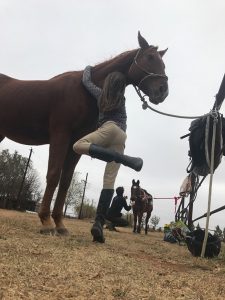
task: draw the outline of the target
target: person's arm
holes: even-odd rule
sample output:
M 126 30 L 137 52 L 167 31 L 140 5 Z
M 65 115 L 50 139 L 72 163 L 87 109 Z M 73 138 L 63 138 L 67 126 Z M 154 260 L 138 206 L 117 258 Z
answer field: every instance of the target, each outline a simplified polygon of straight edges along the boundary
M 87 66 L 84 70 L 83 73 L 82 82 L 85 87 L 89 92 L 92 96 L 94 96 L 98 101 L 102 92 L 102 89 L 97 86 L 92 82 L 91 77 L 91 71 L 92 67 L 91 66 Z
M 131 206 L 128 206 L 126 200 L 125 196 L 124 198 L 123 196 L 123 201 L 124 205 L 123 206 L 126 211 L 130 211 L 131 210 Z

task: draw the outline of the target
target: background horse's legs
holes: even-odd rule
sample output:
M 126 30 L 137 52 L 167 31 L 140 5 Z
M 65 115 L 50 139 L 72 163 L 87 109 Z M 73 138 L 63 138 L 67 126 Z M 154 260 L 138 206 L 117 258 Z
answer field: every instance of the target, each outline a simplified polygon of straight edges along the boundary
M 136 232 L 137 220 L 137 214 L 134 210 L 133 212 L 134 220 L 134 225 L 133 232 L 135 233 Z
M 141 226 L 143 214 L 143 212 L 139 212 L 138 215 L 138 220 L 137 233 L 141 233 Z
M 54 135 L 50 141 L 49 154 L 49 158 L 47 176 L 47 184 L 44 195 L 39 212 L 39 217 L 42 223 L 42 227 L 41 232 L 47 234 L 55 231 L 52 223 L 50 217 L 50 207 L 53 195 L 56 188 L 58 184 L 61 173 L 62 168 L 65 158 L 69 144 L 69 138 L 68 134 L 64 134 L 61 131 L 60 135 Z
M 148 224 L 151 214 L 150 210 L 149 212 L 148 210 L 146 215 L 145 222 L 145 234 L 149 233 L 148 232 Z
M 68 232 L 63 223 L 63 209 L 67 192 L 70 185 L 74 170 L 76 165 L 80 158 L 80 155 L 76 154 L 73 150 L 71 145 L 68 150 L 61 175 L 59 187 L 54 207 L 52 214 L 56 227 L 56 230 L 58 234 L 62 235 L 66 235 L 69 233 Z

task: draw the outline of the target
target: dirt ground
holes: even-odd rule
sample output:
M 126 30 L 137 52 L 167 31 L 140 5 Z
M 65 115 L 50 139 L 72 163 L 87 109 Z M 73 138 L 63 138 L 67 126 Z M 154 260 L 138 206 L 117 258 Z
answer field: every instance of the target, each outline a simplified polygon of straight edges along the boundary
M 152 300 L 159 299 L 225 299 L 225 253 L 223 248 L 218 258 L 210 259 L 193 258 L 185 246 L 163 242 L 163 233 L 151 232 L 146 236 L 142 233 L 141 235 L 133 234 L 131 228 L 125 229 L 119 228 L 120 232 L 105 231 L 106 243 L 102 244 L 93 243 L 90 234 L 91 222 L 87 221 L 68 219 L 64 221 L 70 231 L 71 235 L 67 237 L 47 236 L 39 234 L 40 225 L 38 215 L 12 211 L 0 210 L 0 299 L 60 299 L 94 299 L 98 300 L 105 299 L 148 299 Z

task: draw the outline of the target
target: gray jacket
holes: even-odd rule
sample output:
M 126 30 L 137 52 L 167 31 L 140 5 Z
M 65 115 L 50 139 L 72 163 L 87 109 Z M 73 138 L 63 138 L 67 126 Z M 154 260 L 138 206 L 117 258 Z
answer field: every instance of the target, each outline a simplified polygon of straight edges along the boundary
M 99 113 L 99 126 L 103 125 L 105 122 L 109 121 L 113 121 L 125 132 L 126 132 L 127 124 L 126 126 L 127 116 L 126 112 L 125 101 L 124 103 L 119 109 L 110 111 L 109 112 Z M 82 82 L 87 90 L 89 91 L 89 93 L 97 99 L 97 104 L 99 108 L 100 97 L 101 98 L 102 89 L 97 86 L 92 82 L 91 77 L 91 71 L 92 67 L 91 66 L 87 66 L 84 70 L 82 80 Z

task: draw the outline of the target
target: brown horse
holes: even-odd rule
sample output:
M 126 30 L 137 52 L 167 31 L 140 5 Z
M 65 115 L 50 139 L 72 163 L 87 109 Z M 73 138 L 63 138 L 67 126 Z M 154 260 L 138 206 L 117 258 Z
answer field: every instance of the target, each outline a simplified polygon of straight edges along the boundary
M 73 152 L 72 146 L 78 139 L 96 129 L 98 114 L 98 108 L 95 100 L 86 90 L 82 84 L 82 71 L 73 71 L 61 74 L 48 80 L 37 80 L 33 81 L 19 80 L 0 74 L 0 142 L 6 137 L 16 142 L 29 145 L 37 145 L 50 144 L 47 176 L 47 183 L 39 213 L 39 217 L 42 223 L 41 233 L 47 233 L 54 232 L 54 227 L 50 217 L 50 206 L 54 191 L 59 183 L 59 188 L 52 214 L 55 225 L 55 229 L 58 234 L 64 235 L 69 234 L 63 223 L 63 208 L 66 196 L 73 174 L 76 165 L 81 156 Z M 156 47 L 150 46 L 146 40 L 138 32 L 138 39 L 140 48 L 125 52 L 109 60 L 94 66 L 92 72 L 92 78 L 96 85 L 102 87 L 105 78 L 110 72 L 119 71 L 126 75 L 127 85 L 132 84 L 136 86 L 144 93 L 149 96 L 149 100 L 155 104 L 162 102 L 168 94 L 168 88 L 167 77 L 165 74 L 165 67 L 162 58 L 167 49 L 159 52 Z
M 148 230 L 148 222 L 150 218 L 152 210 L 153 210 L 153 198 L 151 194 L 150 194 L 145 190 L 140 187 L 140 182 L 138 179 L 136 183 L 134 179 L 132 180 L 131 195 L 131 199 L 134 218 L 134 225 L 133 232 L 141 233 L 141 225 L 143 217 L 143 214 L 146 213 L 145 224 L 145 234 L 147 234 Z

